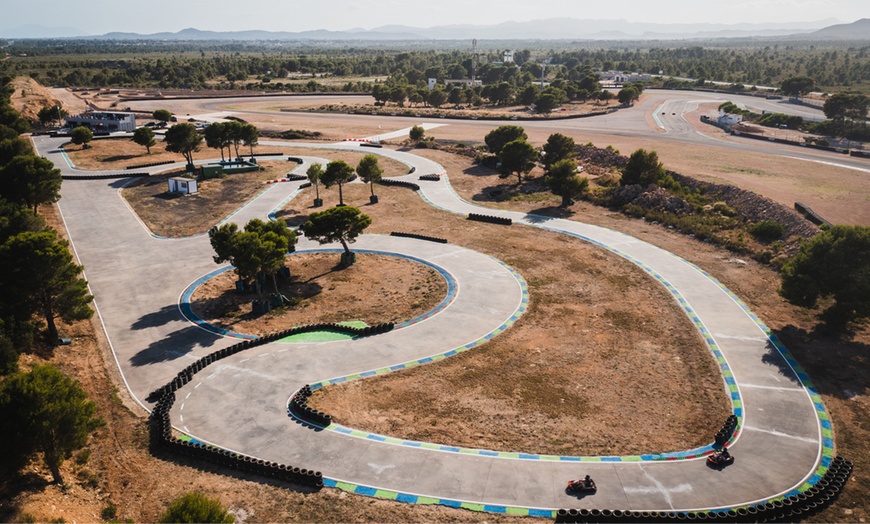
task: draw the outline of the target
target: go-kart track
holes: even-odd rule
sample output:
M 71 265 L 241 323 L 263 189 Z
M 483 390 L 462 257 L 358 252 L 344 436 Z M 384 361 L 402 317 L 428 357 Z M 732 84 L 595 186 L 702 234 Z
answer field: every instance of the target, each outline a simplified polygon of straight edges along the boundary
M 816 483 L 834 458 L 831 425 L 821 399 L 799 366 L 757 317 L 733 294 L 703 270 L 670 253 L 620 232 L 573 221 L 479 207 L 462 199 L 451 189 L 448 173 L 437 163 L 408 153 L 384 149 L 366 149 L 413 166 L 415 174 L 397 178 L 420 183 L 419 197 L 441 210 L 464 215 L 475 213 L 511 218 L 515 225 L 553 230 L 613 252 L 634 263 L 667 288 L 698 329 L 722 371 L 723 386 L 739 422 L 729 447 L 737 460 L 722 471 L 705 466 L 713 445 L 681 452 L 619 457 L 549 456 L 459 448 L 375 435 L 333 424 L 324 429 L 305 424 L 288 414 L 288 400 L 306 384 L 318 387 L 440 360 L 483 343 L 507 328 L 524 313 L 529 298 L 523 277 L 498 260 L 460 246 L 379 235 L 363 235 L 354 248 L 412 258 L 437 268 L 451 283 L 448 299 L 428 315 L 380 335 L 322 343 L 277 341 L 253 347 L 212 363 L 178 391 L 170 414 L 173 427 L 197 441 L 264 460 L 322 472 L 325 485 L 361 494 L 415 503 L 437 504 L 511 514 L 554 517 L 558 508 L 604 508 L 651 511 L 731 509 L 795 494 Z M 121 373 L 132 397 L 150 411 L 148 396 L 197 359 L 238 342 L 238 338 L 201 327 L 180 312 L 185 289 L 216 269 L 207 235 L 165 240 L 150 233 L 118 193 L 127 180 L 66 180 L 59 205 L 77 256 L 82 264 Z M 299 194 L 299 181 L 271 185 L 231 216 L 235 223 L 268 216 Z M 76 170 L 59 147 L 65 139 L 33 137 L 38 153 L 52 160 L 66 175 L 99 175 L 103 173 Z M 595 478 L 598 493 L 580 499 L 565 492 L 566 481 L 587 474 Z M 323 149 L 323 159 L 304 158 L 301 173 L 311 161 L 325 162 L 332 148 L 358 149 L 359 143 L 346 142 L 332 145 L 304 144 Z M 417 181 L 419 174 L 442 173 L 440 181 Z M 297 250 L 322 248 L 301 237 Z M 262 141 L 262 145 L 295 147 L 303 144 Z

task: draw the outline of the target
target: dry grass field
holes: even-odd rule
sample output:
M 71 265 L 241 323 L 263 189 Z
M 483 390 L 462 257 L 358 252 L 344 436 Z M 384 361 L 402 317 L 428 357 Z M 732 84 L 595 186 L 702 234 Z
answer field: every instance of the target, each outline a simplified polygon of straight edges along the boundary
M 710 428 L 720 425 L 727 410 L 720 380 L 693 328 L 663 289 L 631 264 L 576 240 L 527 228 L 475 223 L 430 209 L 406 188 L 377 187 L 381 203 L 367 206 L 368 188 L 354 183 L 345 190 L 345 200 L 373 217 L 372 233 L 403 231 L 439 236 L 502 259 L 519 271 L 529 283 L 532 301 L 528 312 L 517 324 L 489 344 L 440 363 L 328 389 L 315 400 L 342 423 L 396 436 L 476 447 L 571 454 L 618 453 L 676 449 L 707 441 Z M 155 521 L 170 500 L 180 495 L 175 484 L 218 498 L 235 513 L 237 522 L 532 522 L 509 517 L 433 507 L 421 507 L 359 497 L 332 489 L 310 494 L 190 463 L 164 461 L 148 454 L 144 414 L 127 400 L 102 331 L 94 320 L 60 328 L 73 337 L 74 345 L 22 358 L 23 367 L 47 358 L 81 381 L 108 423 L 91 439 L 87 461 L 68 460 L 63 471 L 70 482 L 65 489 L 49 483 L 50 473 L 38 462 L 28 467 L 20 482 L 0 493 L 0 521 L 95 522 L 105 506 L 117 506 L 119 520 Z M 853 475 L 836 505 L 813 518 L 818 522 L 864 522 L 870 518 L 870 448 L 870 381 L 867 377 L 870 328 L 863 326 L 850 337 L 831 336 L 820 330 L 814 313 L 787 304 L 777 293 L 779 278 L 774 270 L 655 225 L 580 202 L 564 217 L 615 229 L 660 246 L 704 268 L 742 298 L 783 341 L 815 382 L 833 419 L 837 452 L 856 463 Z M 808 194 L 814 209 L 835 222 L 870 224 L 864 181 L 844 178 L 846 170 L 821 164 L 749 153 L 738 159 L 705 148 L 614 135 L 602 138 L 577 132 L 577 142 L 612 143 L 625 154 L 639 147 L 656 148 L 667 167 L 698 178 L 735 183 L 785 203 Z M 468 159 L 439 151 L 417 150 L 419 154 L 443 163 L 457 192 L 468 199 L 506 182 L 475 167 Z M 276 127 L 319 130 L 335 137 L 377 135 L 378 124 L 365 118 L 321 127 L 313 114 Z M 427 133 L 442 139 L 480 143 L 486 130 L 477 125 L 442 127 Z M 295 199 L 281 215 L 296 224 L 312 211 L 310 189 Z M 557 200 L 520 200 L 502 204 L 520 211 L 552 207 Z M 432 411 L 434 393 L 444 405 L 455 403 L 460 409 Z M 120 169 L 126 160 L 98 161 L 99 169 Z M 546 140 L 546 130 L 529 130 L 530 138 L 538 144 Z M 646 434 L 636 432 L 639 417 L 654 424 Z M 45 210 L 50 223 L 62 230 L 55 208 Z M 321 193 L 328 207 L 338 199 L 335 189 Z M 155 209 L 155 218 L 167 214 Z

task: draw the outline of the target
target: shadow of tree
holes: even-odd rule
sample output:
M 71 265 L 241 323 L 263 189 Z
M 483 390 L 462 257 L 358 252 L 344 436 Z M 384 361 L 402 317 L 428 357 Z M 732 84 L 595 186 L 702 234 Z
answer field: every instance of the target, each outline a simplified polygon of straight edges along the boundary
M 152 343 L 129 359 L 134 368 L 158 363 L 173 361 L 191 352 L 196 346 L 210 347 L 223 337 L 213 334 L 193 325 L 188 326 L 173 332 L 163 339 Z
M 774 332 L 806 371 L 820 393 L 846 400 L 870 393 L 870 374 L 866 373 L 870 365 L 870 345 L 860 341 L 850 340 L 848 335 L 831 335 L 825 326 L 817 326 L 811 331 L 792 325 L 788 325 Z
M 0 504 L 0 522 L 15 522 L 19 520 L 20 502 L 25 494 L 35 494 L 43 491 L 52 483 L 36 473 L 28 471 L 21 474 L 16 477 L 1 484 L 3 489 L 0 492 L 0 500 L 6 501 Z
M 142 316 L 135 322 L 131 325 L 131 329 L 136 330 L 146 329 L 164 325 L 172 321 L 179 320 L 180 316 L 177 305 L 173 304 L 162 307 L 161 309 L 155 312 L 148 313 Z
M 551 220 L 568 218 L 574 215 L 576 213 L 572 209 L 558 206 L 548 206 L 530 211 L 525 218 L 532 223 L 542 223 Z

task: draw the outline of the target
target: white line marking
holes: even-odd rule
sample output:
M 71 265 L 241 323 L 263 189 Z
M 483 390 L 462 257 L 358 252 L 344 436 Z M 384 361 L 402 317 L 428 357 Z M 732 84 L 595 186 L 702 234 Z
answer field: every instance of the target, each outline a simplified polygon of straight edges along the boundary
M 789 156 L 788 158 L 799 160 L 807 161 L 837 167 L 859 171 L 867 173 L 870 173 L 870 169 L 868 169 L 852 166 L 832 162 L 794 157 Z
M 774 430 L 767 430 L 751 426 L 744 426 L 744 429 L 756 431 L 765 433 L 780 437 L 788 438 L 800 441 L 814 444 L 818 444 L 819 441 L 817 439 L 806 437 L 802 437 L 788 434 Z
M 196 389 L 202 385 L 202 382 L 200 382 L 193 388 Z
M 786 391 L 799 392 L 803 393 L 805 390 L 802 388 L 795 388 L 785 387 L 769 386 L 750 384 L 741 384 L 742 387 L 747 388 L 763 389 L 781 391 Z

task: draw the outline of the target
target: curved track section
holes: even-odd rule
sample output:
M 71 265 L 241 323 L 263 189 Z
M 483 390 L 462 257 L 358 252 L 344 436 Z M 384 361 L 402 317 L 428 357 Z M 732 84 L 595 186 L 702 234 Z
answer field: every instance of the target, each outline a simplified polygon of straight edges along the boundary
M 593 243 L 633 261 L 668 288 L 698 328 L 723 370 L 724 386 L 740 419 L 740 432 L 732 448 L 741 460 L 722 472 L 710 472 L 696 452 L 681 456 L 595 457 L 551 457 L 453 449 L 350 431 L 316 431 L 296 423 L 286 412 L 287 400 L 304 383 L 330 383 L 424 363 L 481 343 L 506 328 L 522 311 L 527 300 L 522 279 L 496 260 L 460 247 L 392 237 L 364 236 L 359 247 L 416 256 L 449 272 L 458 281 L 457 297 L 447 308 L 421 323 L 384 335 L 346 342 L 291 345 L 273 342 L 220 361 L 212 373 L 179 390 L 172 424 L 203 441 L 260 458 L 323 471 L 326 483 L 359 493 L 424 503 L 439 503 L 486 510 L 552 516 L 556 507 L 612 507 L 639 510 L 685 510 L 733 507 L 787 494 L 815 479 L 814 472 L 827 466 L 833 453 L 828 417 L 808 378 L 756 317 L 731 293 L 702 270 L 665 251 L 621 233 L 576 222 L 478 207 L 459 198 L 446 178 L 421 184 L 420 196 L 439 209 L 462 214 L 478 212 L 511 218 L 516 223 L 553 230 Z M 123 182 L 79 181 L 64 184 L 61 211 L 89 280 L 121 370 L 135 399 L 160 387 L 189 362 L 233 342 L 185 321 L 177 309 L 178 295 L 191 281 L 213 269 L 208 241 L 203 236 L 167 241 L 149 235 L 116 192 Z M 299 185 L 289 183 L 272 185 L 235 215 L 237 221 L 266 216 L 293 195 Z M 594 475 L 600 489 L 595 497 L 579 500 L 564 494 L 564 481 L 581 473 Z M 407 153 L 381 149 L 371 151 L 415 166 L 414 181 L 421 174 L 444 172 L 439 164 Z M 53 144 L 36 141 L 39 149 Z

